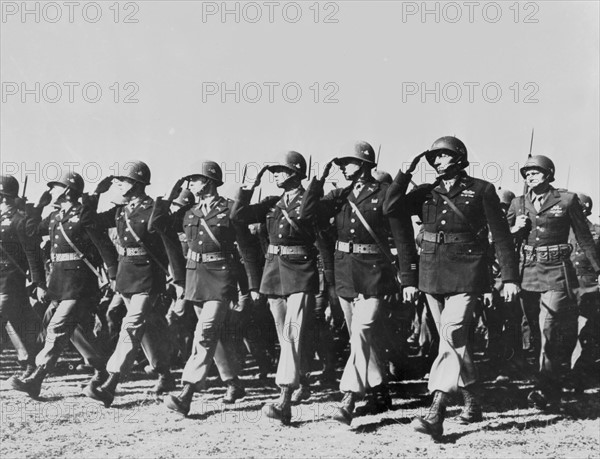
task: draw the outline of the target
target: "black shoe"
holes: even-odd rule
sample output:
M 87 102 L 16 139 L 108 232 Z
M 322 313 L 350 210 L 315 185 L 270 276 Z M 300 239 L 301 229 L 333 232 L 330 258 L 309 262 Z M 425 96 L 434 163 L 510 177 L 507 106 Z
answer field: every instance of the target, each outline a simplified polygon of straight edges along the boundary
M 291 422 L 291 398 L 292 392 L 290 386 L 282 386 L 279 402 L 265 404 L 262 408 L 262 412 L 268 417 L 272 419 L 276 419 L 282 422 L 282 424 L 287 425 Z
M 291 398 L 292 404 L 298 404 L 302 402 L 303 401 L 310 399 L 311 393 L 310 387 L 308 386 L 309 385 L 301 384 L 299 388 L 294 391 Z
M 90 386 L 91 387 L 98 387 L 102 385 L 108 378 L 108 372 L 104 369 L 99 369 L 101 370 L 95 369 L 93 375 L 88 383 L 83 386 L 83 388 Z
M 185 416 L 187 416 L 191 408 L 191 403 L 193 398 L 194 390 L 193 385 L 189 384 L 185 384 L 182 390 L 178 396 L 168 395 L 165 399 L 164 403 L 167 408 L 173 411 L 179 412 Z
M 477 396 L 473 388 L 469 387 L 461 387 L 460 391 L 463 397 L 464 403 L 464 407 L 458 419 L 458 423 L 465 425 L 468 424 L 480 422 L 483 420 L 482 409 Z
M 106 408 L 110 407 L 114 401 L 115 393 L 120 377 L 119 373 L 109 373 L 108 379 L 100 386 L 96 387 L 89 385 L 84 389 L 83 394 L 92 399 L 102 402 Z
M 22 379 L 15 377 L 10 380 L 10 384 L 11 388 L 18 391 L 27 393 L 30 397 L 34 398 L 38 397 L 41 391 L 41 386 L 44 379 L 47 374 L 45 368 L 41 367 L 37 367 L 30 375 L 29 377 Z
M 447 399 L 447 394 L 441 391 L 435 391 L 433 401 L 426 416 L 422 417 L 418 416 L 411 423 L 411 425 L 415 431 L 428 435 L 435 439 L 439 439 L 443 434 L 443 422 L 445 418 Z
M 8 386 L 12 386 L 12 381 L 16 378 L 20 379 L 21 381 L 25 379 L 26 379 L 32 375 L 36 368 L 37 367 L 33 364 L 27 364 L 20 362 L 19 361 L 19 366 L 20 364 L 22 370 L 21 373 L 18 373 L 14 374 L 7 379 Z
M 228 385 L 226 393 L 222 400 L 223 403 L 228 404 L 232 404 L 246 395 L 246 392 L 244 388 L 241 384 L 238 378 L 234 380 L 228 381 Z
M 333 419 L 341 423 L 349 426 L 352 422 L 356 399 L 356 394 L 352 392 L 346 392 L 342 400 L 341 404 L 337 407 L 333 415 Z

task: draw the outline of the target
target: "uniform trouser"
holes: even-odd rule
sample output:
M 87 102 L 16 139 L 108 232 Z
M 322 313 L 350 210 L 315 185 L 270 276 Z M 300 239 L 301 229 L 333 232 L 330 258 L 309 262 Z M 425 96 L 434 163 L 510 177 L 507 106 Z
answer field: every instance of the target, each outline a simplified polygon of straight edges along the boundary
M 466 293 L 461 293 L 450 295 L 433 295 L 427 294 L 428 305 L 436 326 L 439 336 L 439 352 L 431 368 L 428 386 L 429 391 L 457 392 L 459 387 L 465 387 L 477 381 L 477 371 L 472 358 L 470 330 L 473 320 L 473 312 L 478 299 L 478 295 Z
M 551 291 L 539 292 L 522 291 L 522 296 L 529 323 L 534 324 L 537 318 L 541 337 L 539 363 L 539 384 L 541 388 L 553 391 L 559 391 L 561 386 L 561 379 L 570 368 L 570 359 L 576 344 L 578 327 L 577 318 L 577 307 L 575 299 L 570 297 L 566 291 Z
M 109 360 L 107 366 L 108 372 L 125 374 L 129 372 L 135 360 L 137 353 L 141 347 L 151 366 L 160 373 L 168 370 L 168 353 L 165 349 L 164 340 L 168 336 L 166 321 L 163 317 L 153 314 L 152 309 L 157 299 L 157 294 L 139 293 L 137 294 L 122 294 L 127 309 L 127 313 L 123 320 L 116 348 Z
M 9 337 L 15 344 L 19 360 L 29 363 L 33 363 L 36 355 L 41 348 L 42 340 L 42 324 L 40 319 L 35 313 L 28 300 L 24 285 L 23 288 L 14 288 L 15 291 L 8 293 L 0 293 L 0 326 L 6 327 Z
M 231 330 L 227 325 L 227 319 L 230 313 L 230 301 L 207 301 L 199 304 L 193 304 L 198 320 L 195 332 L 192 353 L 185 366 L 182 375 L 182 383 L 195 385 L 197 390 L 201 389 L 201 384 L 205 380 L 214 359 L 223 382 L 236 378 L 240 371 L 240 363 L 237 355 L 235 330 Z
M 325 370 L 329 371 L 333 371 L 335 362 L 333 336 L 332 332 L 325 318 L 325 310 L 328 304 L 326 300 L 327 292 L 321 291 L 315 298 L 315 306 L 311 312 L 306 314 L 305 324 L 304 328 L 305 332 L 302 339 L 304 348 L 302 352 L 303 361 L 302 366 L 303 370 L 309 371 L 313 356 L 317 353 Z
M 600 292 L 598 289 L 592 290 L 578 289 L 577 292 L 579 310 L 578 327 L 578 338 L 576 346 L 571 358 L 573 370 L 585 372 L 592 370 L 596 361 L 600 356 L 599 352 L 600 338 Z
M 300 292 L 284 297 L 273 297 L 269 298 L 270 309 L 274 319 L 280 346 L 280 355 L 276 377 L 276 385 L 298 387 L 300 382 L 300 376 L 306 373 L 307 368 L 303 368 L 302 353 L 302 341 L 305 335 L 305 318 L 314 309 L 315 295 L 310 293 Z
M 376 387 L 384 382 L 384 374 L 381 368 L 375 345 L 375 337 L 377 330 L 378 317 L 383 299 L 375 297 L 365 297 L 360 293 L 357 298 L 340 298 L 340 303 L 345 314 L 350 334 L 351 351 L 340 382 L 340 391 L 345 392 L 352 392 L 362 395 L 366 394 L 366 389 Z
M 491 357 L 495 359 L 498 364 L 503 365 L 512 360 L 522 358 L 523 354 L 523 348 L 522 325 L 523 315 L 520 301 L 505 302 L 498 291 L 494 289 L 493 306 L 487 310 L 488 346 L 488 351 Z
M 383 302 L 380 316 L 381 332 L 380 337 L 377 349 L 382 351 L 381 357 L 385 356 L 386 360 L 398 367 L 405 367 L 408 363 L 408 347 L 407 340 L 412 332 L 413 317 L 415 316 L 415 308 L 412 304 L 403 302 L 399 294 L 386 297 L 387 301 Z
M 106 357 L 97 338 L 93 335 L 94 317 L 91 310 L 90 299 L 83 299 L 55 301 L 48 309 L 45 318 L 49 318 L 44 346 L 42 350 L 36 357 L 36 365 L 44 367 L 49 371 L 53 369 L 62 351 L 70 339 L 78 351 L 90 365 L 97 369 L 103 369 L 106 362 Z

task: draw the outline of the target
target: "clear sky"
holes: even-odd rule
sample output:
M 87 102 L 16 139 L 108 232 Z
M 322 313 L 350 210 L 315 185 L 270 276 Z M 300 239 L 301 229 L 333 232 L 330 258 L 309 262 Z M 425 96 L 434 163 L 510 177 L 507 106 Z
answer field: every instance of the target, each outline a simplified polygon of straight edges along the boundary
M 205 157 L 220 162 L 227 171 L 223 194 L 232 195 L 240 179 L 243 163 L 273 161 L 281 151 L 293 149 L 311 157 L 315 173 L 347 142 L 361 138 L 381 148 L 380 168 L 393 172 L 441 136 L 455 134 L 466 143 L 472 163 L 471 174 L 520 193 L 523 185 L 515 172 L 529 152 L 531 129 L 535 128 L 533 153 L 550 155 L 557 167 L 557 186 L 590 193 L 600 210 L 599 161 L 599 5 L 597 1 L 485 2 L 402 2 L 398 1 L 282 2 L 226 2 L 231 13 L 223 16 L 223 2 L 164 1 L 110 2 L 80 2 L 71 12 L 66 2 L 26 2 L 31 13 L 23 15 L 22 2 L 3 2 L 0 39 L 2 94 L 0 127 L 2 172 L 14 172 L 21 180 L 29 170 L 29 196 L 37 197 L 46 182 L 71 163 L 91 184 L 130 159 L 142 159 L 151 166 L 153 177 L 150 195 L 163 195 L 177 178 L 193 170 L 193 163 Z M 418 183 L 432 177 L 418 172 Z M 95 103 L 97 87 L 103 92 Z M 274 188 L 267 183 L 264 194 Z

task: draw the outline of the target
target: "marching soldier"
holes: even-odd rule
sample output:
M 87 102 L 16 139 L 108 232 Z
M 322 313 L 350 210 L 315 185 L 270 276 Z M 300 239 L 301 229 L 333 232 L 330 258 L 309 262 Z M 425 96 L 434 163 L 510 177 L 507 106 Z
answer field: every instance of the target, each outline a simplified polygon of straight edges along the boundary
M 468 164 L 466 146 L 456 137 L 442 137 L 434 142 L 430 150 L 416 156 L 406 174 L 400 171 L 389 189 L 385 213 L 406 212 L 419 215 L 423 225 L 419 271 L 419 290 L 426 293 L 428 305 L 435 321 L 440 337 L 439 353 L 431 368 L 428 388 L 433 394 L 433 402 L 426 416 L 415 418 L 412 424 L 416 431 L 436 437 L 442 436 L 445 410 L 451 392 L 461 392 L 466 403 L 459 420 L 464 423 L 477 422 L 482 420 L 481 408 L 475 394 L 477 375 L 472 356 L 469 332 L 473 319 L 473 310 L 480 295 L 490 289 L 488 242 L 488 226 L 491 231 L 504 283 L 504 294 L 507 301 L 513 301 L 518 292 L 518 268 L 511 234 L 494 187 L 491 183 L 468 176 L 464 169 Z M 423 155 L 438 174 L 436 183 L 418 186 L 406 195 L 412 174 Z
M 94 194 L 88 198 L 93 205 L 97 206 L 99 195 L 107 191 L 113 184 L 127 201 L 126 205 L 118 205 L 105 212 L 98 214 L 99 223 L 105 228 L 116 227 L 117 235 L 119 260 L 116 278 L 115 291 L 121 295 L 128 310 L 122 324 L 119 339 L 115 350 L 107 363 L 108 379 L 99 387 L 89 386 L 83 391 L 86 396 L 102 402 L 107 408 L 112 404 L 118 383 L 131 369 L 140 346 L 148 358 L 149 363 L 160 377 L 153 391 L 159 393 L 171 390 L 175 385 L 169 369 L 168 359 L 169 353 L 164 347 L 164 337 L 169 335 L 164 317 L 154 319 L 152 310 L 160 295 L 165 289 L 168 259 L 179 260 L 182 266 L 184 261 L 179 241 L 165 245 L 160 235 L 149 230 L 149 225 L 154 202 L 145 192 L 146 186 L 150 184 L 150 170 L 146 164 L 140 161 L 128 162 L 127 175 L 104 178 L 98 185 Z M 174 267 L 175 278 L 173 282 L 180 283 L 185 281 L 176 274 L 184 271 L 179 267 Z M 168 256 L 165 252 L 173 247 L 178 248 Z M 149 324 L 153 324 L 155 328 L 151 329 Z
M 574 374 L 572 378 L 577 387 L 584 387 L 588 379 L 593 379 L 596 362 L 599 356 L 600 339 L 597 332 L 600 325 L 600 289 L 591 263 L 571 230 L 569 242 L 574 247 L 571 260 L 575 268 L 580 287 L 575 290 L 579 308 L 579 324 L 578 341 L 572 357 L 573 369 Z M 583 208 L 585 217 L 589 217 L 592 213 L 593 202 L 590 197 L 582 193 L 577 193 Z M 596 246 L 598 254 L 600 251 L 600 225 L 594 224 L 587 218 L 586 220 Z
M 265 415 L 288 424 L 291 418 L 291 399 L 293 390 L 299 387 L 301 375 L 306 374 L 301 355 L 306 315 L 311 314 L 314 307 L 315 295 L 318 291 L 318 273 L 316 263 L 315 233 L 313 226 L 315 215 L 306 211 L 303 201 L 305 191 L 300 182 L 306 177 L 307 166 L 304 157 L 299 152 L 291 151 L 285 153 L 277 165 L 267 166 L 260 171 L 252 189 L 239 189 L 231 214 L 233 220 L 242 224 L 265 223 L 269 238 L 269 244 L 259 292 L 267 296 L 276 326 L 280 345 L 280 357 L 275 381 L 281 388 L 280 400 L 276 403 L 267 404 L 262 408 Z M 260 184 L 261 177 L 268 169 L 274 174 L 276 185 L 284 191 L 282 196 L 269 197 L 254 205 L 250 205 L 254 189 Z
M 317 208 L 321 217 L 335 217 L 337 237 L 334 268 L 336 291 L 343 309 L 350 335 L 351 352 L 340 382 L 340 389 L 344 394 L 343 400 L 334 415 L 335 420 L 350 425 L 357 397 L 363 397 L 369 388 L 387 393 L 387 389 L 384 385 L 385 375 L 374 345 L 376 333 L 375 326 L 385 295 L 393 295 L 397 290 L 395 279 L 396 271 L 391 262 L 392 257 L 388 240 L 390 233 L 389 224 L 383 213 L 383 205 L 388 184 L 380 183 L 372 177 L 371 171 L 375 166 L 375 154 L 371 144 L 360 141 L 343 148 L 342 156 L 327 163 L 321 180 L 313 179 L 305 195 L 305 206 L 310 210 Z M 346 179 L 353 183 L 345 189 L 335 189 L 322 199 L 324 182 L 334 162 L 339 165 Z M 404 298 L 411 302 L 416 292 L 416 287 L 407 285 L 404 289 Z M 409 216 L 402 223 L 411 225 Z M 411 271 L 403 264 L 402 272 Z
M 565 190 L 557 190 L 549 184 L 554 181 L 555 168 L 553 163 L 546 155 L 531 156 L 520 170 L 529 190 L 526 195 L 514 199 L 508 213 L 508 220 L 516 237 L 522 241 L 522 298 L 529 324 L 535 324 L 539 319 L 539 330 L 541 337 L 538 385 L 528 396 L 529 403 L 539 408 L 555 408 L 560 401 L 563 379 L 570 367 L 570 359 L 577 340 L 577 303 L 572 289 L 577 287 L 577 277 L 570 258 L 572 249 L 568 242 L 569 230 L 572 229 L 581 249 L 585 254 L 591 266 L 591 271 L 597 276 L 600 272 L 600 260 L 578 196 Z
M 99 231 L 95 219 L 95 213 L 78 202 L 84 190 L 84 179 L 77 173 L 67 172 L 58 181 L 48 182 L 49 190 L 43 194 L 33 212 L 32 220 L 38 223 L 38 231 L 41 236 L 49 235 L 51 243 L 50 259 L 52 264 L 48 285 L 48 297 L 53 303 L 53 313 L 48 325 L 44 347 L 36 358 L 36 369 L 27 379 L 14 378 L 11 385 L 13 389 L 28 393 L 33 398 L 39 395 L 44 378 L 52 371 L 65 345 L 70 338 L 79 352 L 94 369 L 95 373 L 89 384 L 98 385 L 106 379 L 106 356 L 93 333 L 94 321 L 93 311 L 100 296 L 99 281 L 103 277 L 98 270 L 98 251 L 107 266 L 109 278 L 114 279 L 116 274 L 117 256 L 113 246 L 106 234 Z M 57 209 L 41 221 L 42 210 L 52 202 Z M 78 335 L 74 336 L 75 330 L 79 324 Z
M 35 357 L 40 349 L 40 337 L 42 326 L 40 319 L 35 313 L 29 302 L 26 287 L 27 271 L 37 289 L 38 298 L 42 301 L 46 294 L 46 281 L 42 253 L 39 246 L 40 238 L 28 234 L 29 219 L 25 213 L 17 208 L 18 201 L 19 183 L 13 176 L 3 174 L 0 178 L 0 327 L 6 327 L 11 339 L 19 342 L 23 352 L 19 352 L 19 363 L 23 370 L 22 374 L 9 377 L 9 385 L 17 377 L 24 379 L 31 375 L 35 368 Z
M 219 195 L 217 189 L 223 184 L 221 167 L 214 161 L 203 161 L 198 171 L 178 181 L 171 197 L 178 191 L 184 181 L 189 180 L 189 187 L 198 203 L 194 208 L 173 214 L 171 219 L 176 231 L 185 233 L 188 246 L 185 300 L 193 303 L 198 320 L 194 336 L 192 353 L 185 366 L 182 375 L 183 388 L 179 396 L 170 396 L 164 401 L 167 408 L 185 415 L 189 413 L 193 394 L 201 389 L 214 359 L 222 379 L 228 387 L 223 403 L 232 403 L 245 396 L 245 391 L 238 377 L 241 366 L 236 354 L 235 337 L 226 332 L 232 306 L 238 303 L 238 280 L 234 266 L 235 243 L 245 242 L 240 236 L 242 230 L 229 218 L 233 201 Z M 159 198 L 155 204 L 157 214 L 166 214 L 166 202 Z M 153 225 L 160 231 L 165 230 L 158 225 Z

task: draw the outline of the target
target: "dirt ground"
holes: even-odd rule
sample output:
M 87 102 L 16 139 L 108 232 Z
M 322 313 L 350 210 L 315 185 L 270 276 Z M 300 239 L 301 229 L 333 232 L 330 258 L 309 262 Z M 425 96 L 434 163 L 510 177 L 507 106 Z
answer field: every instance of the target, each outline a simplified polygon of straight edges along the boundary
M 409 425 L 411 419 L 425 410 L 429 402 L 425 380 L 414 380 L 391 383 L 394 409 L 381 413 L 366 413 L 354 419 L 349 428 L 330 420 L 333 408 L 341 398 L 336 388 L 315 390 L 310 400 L 294 408 L 291 426 L 285 426 L 262 415 L 260 408 L 265 402 L 276 398 L 278 391 L 270 378 L 268 385 L 249 376 L 243 378 L 247 388 L 247 396 L 234 405 L 223 405 L 220 400 L 226 390 L 217 378 L 211 378 L 206 392 L 196 395 L 188 419 L 169 411 L 162 404 L 163 398 L 147 394 L 155 381 L 138 371 L 120 386 L 113 406 L 109 410 L 79 394 L 89 375 L 68 372 L 69 358 L 61 361 L 56 375 L 47 378 L 38 401 L 8 388 L 5 379 L 16 370 L 14 352 L 3 351 L 0 362 L 0 454 L 2 458 L 23 457 L 194 457 L 443 457 L 598 457 L 600 449 L 600 387 L 589 389 L 582 394 L 567 393 L 563 411 L 554 413 L 544 413 L 526 407 L 527 385 L 517 383 L 508 388 L 486 384 L 484 398 L 485 414 L 483 422 L 467 426 L 460 425 L 453 420 L 461 410 L 458 404 L 450 408 L 443 438 L 438 443 L 414 432 Z

